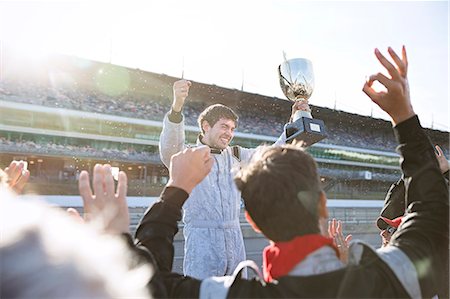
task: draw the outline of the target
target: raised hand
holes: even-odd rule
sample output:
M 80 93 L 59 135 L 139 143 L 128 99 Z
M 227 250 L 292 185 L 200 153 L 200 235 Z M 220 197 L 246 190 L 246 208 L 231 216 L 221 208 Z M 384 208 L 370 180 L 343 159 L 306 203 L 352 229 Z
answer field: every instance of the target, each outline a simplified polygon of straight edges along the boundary
M 395 125 L 415 115 L 410 100 L 410 95 L 407 77 L 408 62 L 405 48 L 403 45 L 402 50 L 402 59 L 397 55 L 391 47 L 388 48 L 388 51 L 395 64 L 395 65 L 385 58 L 378 49 L 375 49 L 375 54 L 380 63 L 385 67 L 389 74 L 389 78 L 380 72 L 371 76 L 364 85 L 363 90 L 371 99 L 375 103 L 383 110 L 389 114 L 392 119 L 393 124 Z M 384 91 L 377 92 L 371 87 L 376 80 L 383 85 L 388 91 Z
M 342 222 L 333 218 L 328 224 L 328 231 L 329 237 L 333 239 L 334 243 L 338 249 L 340 254 L 340 260 L 345 263 L 349 262 L 348 261 L 348 254 L 350 242 L 352 238 L 352 235 L 347 235 L 344 239 L 344 236 L 342 230 Z
M 81 171 L 79 179 L 79 191 L 83 200 L 84 210 L 84 220 L 87 222 L 93 222 L 109 233 L 116 234 L 125 233 L 129 232 L 129 224 L 130 224 L 128 208 L 126 199 L 127 185 L 127 178 L 125 173 L 121 171 L 118 178 L 117 191 L 115 191 L 114 180 L 112 175 L 111 166 L 107 164 L 104 165 L 96 164 L 93 171 L 93 194 L 89 180 L 89 175 L 87 171 Z M 72 216 L 76 217 L 76 211 L 68 211 Z
M 190 81 L 182 79 L 183 80 L 176 81 L 173 85 L 173 94 L 174 98 L 173 100 L 172 109 L 176 112 L 180 112 L 189 93 L 189 89 L 192 84 Z
M 199 146 L 201 147 L 189 148 L 172 156 L 169 169 L 170 178 L 167 186 L 172 186 L 180 188 L 190 194 L 193 188 L 207 176 L 213 165 L 214 161 L 211 156 L 209 146 Z
M 24 187 L 28 181 L 30 176 L 30 172 L 29 171 L 24 169 L 25 168 L 26 162 L 22 161 L 17 161 L 13 160 L 8 167 L 3 170 L 6 174 L 8 178 L 7 183 L 10 188 L 15 192 L 18 194 L 22 193 Z

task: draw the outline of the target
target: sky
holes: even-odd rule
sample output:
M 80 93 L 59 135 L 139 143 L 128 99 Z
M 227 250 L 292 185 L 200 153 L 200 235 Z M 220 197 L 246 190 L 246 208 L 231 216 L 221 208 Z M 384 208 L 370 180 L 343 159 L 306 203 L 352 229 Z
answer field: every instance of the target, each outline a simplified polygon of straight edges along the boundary
M 312 60 L 315 77 L 315 87 L 310 104 L 385 119 L 390 118 L 361 91 L 366 77 L 378 72 L 385 72 L 373 54 L 375 47 L 387 55 L 388 45 L 400 53 L 402 44 L 406 46 L 409 62 L 409 80 L 413 107 L 424 127 L 450 131 L 449 92 L 449 1 L 316 1 L 260 0 L 196 1 L 154 0 L 140 1 L 97 1 L 0 1 L 0 41 L 38 59 L 52 51 L 168 75 L 192 80 L 269 96 L 285 98 L 279 86 L 277 67 L 284 60 L 283 53 L 289 58 L 306 58 Z

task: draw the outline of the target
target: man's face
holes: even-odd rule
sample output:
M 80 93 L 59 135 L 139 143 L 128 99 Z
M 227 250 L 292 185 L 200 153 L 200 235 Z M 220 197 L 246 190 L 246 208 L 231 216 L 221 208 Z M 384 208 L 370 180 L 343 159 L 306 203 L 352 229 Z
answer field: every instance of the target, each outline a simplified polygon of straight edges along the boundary
M 221 149 L 225 149 L 229 144 L 234 136 L 235 124 L 234 120 L 222 118 L 215 123 L 213 127 L 212 127 L 205 121 L 203 125 L 204 132 L 204 136 L 202 141 L 207 145 L 214 148 Z

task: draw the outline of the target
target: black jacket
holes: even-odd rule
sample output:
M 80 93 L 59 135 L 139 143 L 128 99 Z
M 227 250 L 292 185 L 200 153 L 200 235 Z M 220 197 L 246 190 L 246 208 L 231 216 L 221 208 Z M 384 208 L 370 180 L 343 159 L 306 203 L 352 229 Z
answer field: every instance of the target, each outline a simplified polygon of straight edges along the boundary
M 153 280 L 156 289 L 164 285 L 166 289 L 157 293 L 169 297 L 197 297 L 201 296 L 237 298 L 329 298 L 333 297 L 348 298 L 371 298 L 392 297 L 401 298 L 413 296 L 432 297 L 441 289 L 441 297 L 448 296 L 448 288 L 445 294 L 445 288 L 448 284 L 449 216 L 448 187 L 439 169 L 432 145 L 420 125 L 418 118 L 415 116 L 395 126 L 394 130 L 400 145 L 397 149 L 402 156 L 401 165 L 405 186 L 407 214 L 399 228 L 392 238 L 391 243 L 385 251 L 375 251 L 367 245 L 356 245 L 352 255 L 357 257 L 355 262 L 340 270 L 318 275 L 302 277 L 286 276 L 273 283 L 265 283 L 259 279 L 247 280 L 237 277 L 227 282 L 209 279 L 201 281 L 170 272 L 172 267 L 173 255 L 173 239 L 178 230 L 177 221 L 181 220 L 181 207 L 189 195 L 182 190 L 175 188 L 165 188 L 160 199 L 144 216 L 136 232 L 137 245 L 145 247 L 153 253 L 158 269 Z M 414 282 L 417 287 L 419 294 L 413 292 Z M 396 263 L 392 260 L 392 256 L 401 258 Z M 398 253 L 391 256 L 389 252 Z

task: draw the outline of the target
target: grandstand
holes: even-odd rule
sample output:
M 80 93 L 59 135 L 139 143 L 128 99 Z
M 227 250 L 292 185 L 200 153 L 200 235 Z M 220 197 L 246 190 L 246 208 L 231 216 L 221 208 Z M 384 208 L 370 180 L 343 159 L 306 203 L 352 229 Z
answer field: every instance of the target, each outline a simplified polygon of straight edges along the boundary
M 27 191 L 42 194 L 57 194 L 72 195 L 77 193 L 76 180 L 80 171 L 84 169 L 91 170 L 95 163 L 107 162 L 127 172 L 130 179 L 130 196 L 157 196 L 167 180 L 167 170 L 159 160 L 157 144 L 164 114 L 168 111 L 171 103 L 171 86 L 178 78 L 73 57 L 53 56 L 40 64 L 28 62 L 4 50 L 0 86 L 0 164 L 2 168 L 13 159 L 28 160 L 32 176 Z M 382 199 L 389 185 L 399 177 L 398 156 L 395 152 L 395 143 L 390 123 L 386 121 L 316 106 L 312 106 L 314 116 L 325 121 L 328 131 L 328 138 L 308 149 L 318 162 L 322 179 L 331 198 L 342 199 Z M 194 144 L 198 134 L 196 120 L 199 113 L 209 104 L 222 103 L 238 111 L 240 118 L 233 143 L 248 147 L 255 147 L 261 144 L 275 142 L 290 114 L 290 103 L 285 100 L 193 81 L 189 100 L 184 110 L 187 126 L 187 140 Z M 433 142 L 442 145 L 448 157 L 449 132 L 427 130 Z
M 13 160 L 26 160 L 32 177 L 24 192 L 43 195 L 49 201 L 63 207 L 75 206 L 80 210 L 80 200 L 73 196 L 78 194 L 77 179 L 81 170 L 91 170 L 96 163 L 109 163 L 126 172 L 129 179 L 128 190 L 132 232 L 151 200 L 159 195 L 168 178 L 168 171 L 159 159 L 158 144 L 164 114 L 169 110 L 172 99 L 172 83 L 180 78 L 72 57 L 52 56 L 38 63 L 4 49 L 0 73 L 0 167 L 4 168 Z M 308 148 L 318 163 L 321 179 L 329 197 L 330 215 L 345 221 L 344 230 L 375 245 L 379 244 L 378 232 L 374 224 L 388 187 L 400 177 L 399 157 L 395 152 L 395 143 L 390 122 L 312 105 L 314 117 L 324 120 L 328 130 L 328 138 Z M 198 135 L 197 116 L 207 106 L 214 103 L 225 104 L 237 111 L 240 117 L 233 142 L 242 146 L 251 147 L 275 142 L 291 112 L 291 103 L 282 99 L 197 82 L 193 82 L 184 112 L 186 118 L 188 143 L 194 144 Z M 260 251 L 267 241 L 253 232 L 244 222 L 242 213 L 242 225 L 248 257 L 260 262 Z M 428 129 L 428 133 L 433 142 L 440 144 L 448 157 L 449 133 Z M 175 270 L 181 271 L 183 241 L 181 235 L 177 235 L 175 247 Z

